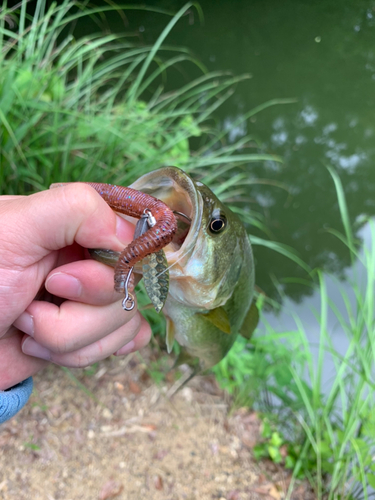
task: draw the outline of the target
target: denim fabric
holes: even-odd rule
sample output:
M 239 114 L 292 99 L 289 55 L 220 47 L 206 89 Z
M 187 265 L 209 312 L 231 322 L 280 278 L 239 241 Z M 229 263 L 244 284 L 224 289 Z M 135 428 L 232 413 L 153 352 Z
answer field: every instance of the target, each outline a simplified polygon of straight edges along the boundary
M 33 387 L 33 381 L 31 377 L 29 378 L 6 391 L 0 391 L 0 424 L 4 422 L 12 417 L 25 405 L 29 398 L 31 394 Z

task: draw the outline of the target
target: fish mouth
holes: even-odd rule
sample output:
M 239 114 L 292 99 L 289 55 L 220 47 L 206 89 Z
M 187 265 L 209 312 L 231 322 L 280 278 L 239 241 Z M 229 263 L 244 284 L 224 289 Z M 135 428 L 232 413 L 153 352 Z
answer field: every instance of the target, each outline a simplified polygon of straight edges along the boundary
M 179 263 L 179 268 L 181 268 L 189 257 L 194 248 L 200 227 L 202 218 L 203 204 L 201 196 L 193 180 L 184 172 L 176 167 L 166 167 L 152 172 L 141 177 L 131 185 L 132 188 L 151 195 L 161 200 L 174 211 L 176 216 L 178 229 L 172 241 L 164 248 L 169 266 Z

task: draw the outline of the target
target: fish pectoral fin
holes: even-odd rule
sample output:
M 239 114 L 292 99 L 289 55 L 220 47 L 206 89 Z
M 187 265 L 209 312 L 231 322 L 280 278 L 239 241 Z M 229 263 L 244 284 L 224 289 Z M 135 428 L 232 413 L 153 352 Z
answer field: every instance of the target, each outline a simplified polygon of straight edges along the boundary
M 259 312 L 257 307 L 254 301 L 253 301 L 245 317 L 239 332 L 243 337 L 249 340 L 250 339 L 258 324 L 259 320 Z
M 166 340 L 167 350 L 168 354 L 170 354 L 172 350 L 174 341 L 175 339 L 175 327 L 173 321 L 168 318 L 166 318 L 166 325 L 167 323 L 166 330 Z
M 223 332 L 227 334 L 231 334 L 231 328 L 227 312 L 225 310 L 223 307 L 219 307 L 212 310 L 207 313 L 197 313 L 199 314 Z
M 115 267 L 117 263 L 120 253 L 112 250 L 104 249 L 88 249 L 90 256 L 95 260 L 105 264 L 112 267 Z
M 193 370 L 193 374 L 195 375 L 199 373 L 201 371 L 199 358 L 190 354 L 185 348 L 181 346 L 180 352 L 172 368 L 173 369 L 174 369 L 184 364 L 186 364 L 192 368 Z

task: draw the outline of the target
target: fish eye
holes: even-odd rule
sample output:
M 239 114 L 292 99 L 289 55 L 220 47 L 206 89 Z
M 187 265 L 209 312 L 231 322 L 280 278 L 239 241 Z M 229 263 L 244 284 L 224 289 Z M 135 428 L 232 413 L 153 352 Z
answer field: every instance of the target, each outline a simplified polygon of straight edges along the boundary
M 223 231 L 227 225 L 227 221 L 225 215 L 221 213 L 213 213 L 209 225 L 210 232 L 216 234 Z

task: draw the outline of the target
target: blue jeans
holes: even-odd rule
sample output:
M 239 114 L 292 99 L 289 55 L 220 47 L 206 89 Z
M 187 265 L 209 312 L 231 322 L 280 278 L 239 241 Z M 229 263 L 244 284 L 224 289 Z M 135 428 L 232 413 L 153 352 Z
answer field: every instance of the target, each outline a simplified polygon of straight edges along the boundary
M 33 381 L 31 377 L 13 387 L 5 391 L 0 391 L 0 424 L 11 418 L 25 405 L 29 398 L 31 394 L 33 387 Z

